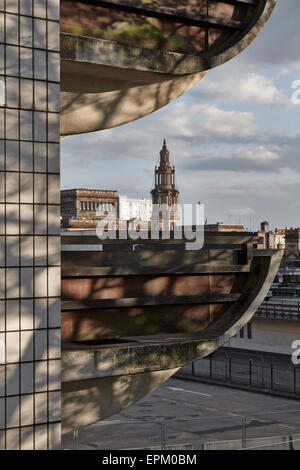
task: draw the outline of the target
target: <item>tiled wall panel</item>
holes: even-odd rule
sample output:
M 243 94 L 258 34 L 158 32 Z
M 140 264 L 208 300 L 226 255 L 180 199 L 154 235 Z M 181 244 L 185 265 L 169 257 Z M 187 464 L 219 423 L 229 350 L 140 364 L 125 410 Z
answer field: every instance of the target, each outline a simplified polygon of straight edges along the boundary
M 59 148 L 59 95 L 60 91 L 59 48 L 59 0 L 0 0 L 0 449 L 51 449 L 60 447 L 60 271 L 59 200 L 60 177 Z

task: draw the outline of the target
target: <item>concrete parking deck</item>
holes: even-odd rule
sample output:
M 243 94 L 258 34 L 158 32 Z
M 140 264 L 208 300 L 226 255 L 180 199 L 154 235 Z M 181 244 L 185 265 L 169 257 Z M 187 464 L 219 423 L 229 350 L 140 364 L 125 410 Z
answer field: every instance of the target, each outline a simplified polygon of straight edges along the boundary
M 242 438 L 242 421 L 241 416 L 248 416 L 245 435 L 246 439 L 276 436 L 287 436 L 299 434 L 300 430 L 300 407 L 295 400 L 286 399 L 193 382 L 171 378 L 146 397 L 122 412 L 115 415 L 109 419 L 80 430 L 78 434 L 78 449 L 113 449 L 142 448 L 161 445 L 162 435 L 162 429 L 160 423 L 165 423 L 165 445 L 191 444 L 196 449 L 201 449 L 204 442 L 219 441 Z M 73 448 L 73 433 L 65 435 L 63 442 L 63 448 Z

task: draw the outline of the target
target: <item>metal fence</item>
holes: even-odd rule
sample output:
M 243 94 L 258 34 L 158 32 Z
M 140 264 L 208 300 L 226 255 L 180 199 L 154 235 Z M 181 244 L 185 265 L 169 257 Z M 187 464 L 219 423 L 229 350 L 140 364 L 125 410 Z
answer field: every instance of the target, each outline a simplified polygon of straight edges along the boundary
M 299 297 L 295 297 L 295 295 L 300 295 L 300 290 L 297 286 L 297 294 L 293 289 L 291 292 L 292 297 L 282 297 L 281 301 L 277 296 L 276 301 L 270 299 L 264 301 L 257 310 L 256 317 L 259 317 L 263 315 L 270 317 L 286 319 L 290 319 L 299 320 L 300 316 L 300 306 Z
M 66 435 L 63 439 L 63 448 L 67 449 L 98 450 L 123 450 L 133 449 L 156 450 L 220 450 L 261 448 L 263 450 L 300 450 L 300 408 L 295 407 L 288 410 L 248 415 L 229 413 L 217 416 L 203 416 L 197 418 L 177 420 L 170 422 L 165 420 L 149 421 L 134 420 L 130 421 L 104 421 Z
M 238 386 L 248 390 L 261 390 L 265 392 L 274 392 L 286 396 L 291 396 L 300 397 L 300 367 L 292 364 L 290 360 L 283 357 L 256 353 L 235 353 L 226 348 L 221 348 L 210 356 L 190 364 L 180 369 L 176 376 L 183 378 L 197 378 L 212 382 Z

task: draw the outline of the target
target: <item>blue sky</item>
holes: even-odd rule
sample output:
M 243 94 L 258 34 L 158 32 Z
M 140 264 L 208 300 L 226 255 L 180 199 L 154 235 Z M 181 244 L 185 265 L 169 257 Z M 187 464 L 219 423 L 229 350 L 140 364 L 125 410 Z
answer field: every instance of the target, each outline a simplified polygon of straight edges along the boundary
M 149 197 L 153 184 L 153 170 L 157 162 L 163 139 L 166 138 L 171 155 L 171 161 L 176 165 L 178 186 L 182 203 L 204 202 L 207 222 L 243 222 L 247 228 L 257 229 L 261 220 L 269 220 L 271 227 L 300 226 L 300 106 L 292 103 L 292 83 L 300 78 L 300 4 L 299 0 L 277 0 L 275 11 L 265 28 L 252 44 L 236 58 L 220 67 L 211 71 L 190 91 L 168 106 L 140 120 L 114 129 L 62 139 L 62 188 L 81 187 L 118 190 L 120 195 L 131 197 Z

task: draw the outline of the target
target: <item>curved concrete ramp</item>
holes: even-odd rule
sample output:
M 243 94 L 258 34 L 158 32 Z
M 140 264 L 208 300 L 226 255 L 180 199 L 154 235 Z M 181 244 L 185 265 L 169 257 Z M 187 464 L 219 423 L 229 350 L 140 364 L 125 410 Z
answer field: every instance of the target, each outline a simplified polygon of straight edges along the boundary
M 266 23 L 274 8 L 277 0 L 243 0 L 233 1 L 212 0 L 198 3 L 191 0 L 180 2 L 169 0 L 154 2 L 141 2 L 137 0 L 103 0 L 98 4 L 93 0 L 61 0 L 61 136 L 90 132 L 115 127 L 135 120 L 147 115 L 171 102 L 187 91 L 194 85 L 211 69 L 222 64 L 236 56 L 252 42 Z
M 199 73 L 187 75 L 182 77 L 145 71 L 140 71 L 74 61 L 63 61 L 61 65 L 62 74 L 61 85 L 61 136 L 77 134 L 112 128 L 141 118 L 163 107 L 176 99 L 197 83 L 206 73 Z
M 254 255 L 247 270 L 248 279 L 243 285 L 243 291 L 236 301 L 229 303 L 226 309 L 203 330 L 203 324 L 199 321 L 199 331 L 156 335 L 123 337 L 114 340 L 104 339 L 84 340 L 65 344 L 62 353 L 62 417 L 63 433 L 91 424 L 111 416 L 144 396 L 170 377 L 179 367 L 206 356 L 224 344 L 249 322 L 269 290 L 280 264 L 283 252 L 279 251 L 257 250 Z M 99 317 L 104 313 L 99 310 Z M 211 268 L 205 267 L 213 271 L 213 262 Z M 220 265 L 214 267 L 220 269 Z M 121 310 L 125 307 L 120 305 Z
M 63 426 L 62 430 L 63 434 L 67 433 L 102 420 L 126 408 L 152 391 L 174 374 L 179 368 L 174 369 L 112 377 L 107 377 L 100 379 L 94 379 L 79 381 L 68 382 L 62 384 L 62 418 Z

